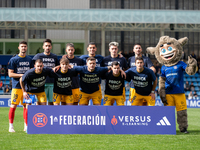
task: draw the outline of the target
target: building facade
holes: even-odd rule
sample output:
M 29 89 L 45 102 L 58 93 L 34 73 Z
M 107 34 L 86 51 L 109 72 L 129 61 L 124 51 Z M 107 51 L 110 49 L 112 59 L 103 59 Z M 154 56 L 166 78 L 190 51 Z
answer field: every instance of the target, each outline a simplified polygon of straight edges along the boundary
M 60 9 L 151 9 L 174 10 L 200 10 L 200 2 L 197 0 L 190 1 L 192 0 L 56 0 L 58 1 L 52 0 L 0 0 L 0 7 L 4 7 L 8 8 L 10 7 L 19 8 L 17 7 L 26 8 L 37 8 Z M 52 39 L 53 43 L 53 47 L 52 52 L 62 56 L 65 52 L 65 47 L 68 42 L 74 42 L 76 50 L 76 55 L 81 55 L 86 53 L 85 46 L 87 44 L 86 41 L 92 41 L 97 43 L 97 54 L 101 54 L 102 46 L 102 35 L 101 31 L 95 30 L 88 31 L 89 39 L 85 41 L 85 31 L 81 30 L 28 30 L 28 55 L 34 55 L 39 52 L 42 52 L 42 43 L 43 39 L 48 38 Z M 150 30 L 124 31 L 105 31 L 105 55 L 109 55 L 108 46 L 109 42 L 116 41 L 120 43 L 119 50 L 127 53 L 132 52 L 133 46 L 136 43 L 140 43 L 143 48 L 144 53 L 146 48 L 147 47 L 156 45 L 161 35 L 160 31 L 155 31 L 148 29 Z M 11 29 L 4 30 L 0 29 L 0 55 L 12 55 L 17 53 L 19 49 L 17 49 L 19 41 L 23 40 L 25 35 L 24 30 L 9 30 Z M 198 56 L 200 55 L 199 51 L 200 39 L 200 32 L 189 30 L 187 32 L 183 31 L 176 31 L 174 25 L 170 23 L 170 30 L 165 31 L 164 34 L 178 39 L 187 36 L 189 39 L 189 43 L 183 48 L 187 56 L 193 51 Z

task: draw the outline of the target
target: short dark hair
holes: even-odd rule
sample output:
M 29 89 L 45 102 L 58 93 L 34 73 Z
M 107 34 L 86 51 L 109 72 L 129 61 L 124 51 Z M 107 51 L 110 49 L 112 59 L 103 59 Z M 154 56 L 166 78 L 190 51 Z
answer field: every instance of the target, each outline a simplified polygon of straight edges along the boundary
M 40 59 L 37 59 L 35 62 L 35 65 L 38 61 L 38 63 L 42 63 L 44 62 Z
M 95 42 L 89 42 L 87 46 L 88 48 L 90 44 L 91 45 L 95 45 L 96 48 L 97 46 Z
M 118 61 L 113 61 L 111 65 L 113 67 L 114 65 L 118 66 L 116 65 L 120 65 Z
M 26 41 L 22 41 L 18 43 L 20 44 L 18 45 L 23 44 L 27 45 L 27 42 Z
M 90 61 L 95 61 L 96 63 L 96 59 L 93 57 L 88 57 L 86 61 L 87 63 L 90 59 Z
M 144 62 L 143 58 L 141 57 L 136 57 L 135 59 L 135 63 L 137 60 L 142 60 Z
M 74 44 L 72 43 L 67 43 L 66 48 L 69 47 L 73 47 L 74 49 Z
M 61 58 L 60 61 L 60 65 L 62 63 L 69 64 L 69 60 L 66 58 Z
M 140 43 L 136 43 L 135 45 L 134 43 L 133 50 L 136 45 L 140 45 L 142 47 Z
M 51 44 L 52 46 L 52 41 L 49 39 L 45 39 L 43 42 L 43 44 L 47 42 Z

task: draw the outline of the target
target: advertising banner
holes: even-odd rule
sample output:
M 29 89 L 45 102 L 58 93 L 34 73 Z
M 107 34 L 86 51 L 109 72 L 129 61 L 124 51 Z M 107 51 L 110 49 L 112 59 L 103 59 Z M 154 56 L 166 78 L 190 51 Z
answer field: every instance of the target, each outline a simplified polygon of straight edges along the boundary
M 200 100 L 186 100 L 187 102 L 187 108 L 200 108 Z M 10 107 L 11 103 L 11 99 L 9 98 L 0 98 L 0 107 Z M 156 99 L 155 106 L 164 106 L 161 100 L 160 99 Z M 126 106 L 131 106 L 131 104 L 129 100 L 126 100 L 124 104 Z M 91 100 L 89 104 L 89 105 L 93 105 Z M 21 103 L 20 105 L 19 103 L 18 107 L 22 107 Z M 103 105 L 103 100 L 102 98 L 102 104 L 100 105 Z M 116 103 L 113 104 L 116 105 Z M 34 105 L 36 104 L 31 104 Z
M 174 106 L 165 107 L 147 106 L 28 106 L 28 128 L 27 133 L 30 134 L 176 134 L 175 110 Z

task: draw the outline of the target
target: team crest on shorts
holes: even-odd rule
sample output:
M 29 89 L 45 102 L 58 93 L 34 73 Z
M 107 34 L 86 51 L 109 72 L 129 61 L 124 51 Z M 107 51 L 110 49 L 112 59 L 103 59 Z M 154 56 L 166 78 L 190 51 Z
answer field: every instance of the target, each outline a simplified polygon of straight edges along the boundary
M 108 98 L 109 97 L 104 97 L 103 104 L 105 104 L 107 102 Z
M 79 94 L 79 99 L 81 99 L 82 98 L 82 94 Z

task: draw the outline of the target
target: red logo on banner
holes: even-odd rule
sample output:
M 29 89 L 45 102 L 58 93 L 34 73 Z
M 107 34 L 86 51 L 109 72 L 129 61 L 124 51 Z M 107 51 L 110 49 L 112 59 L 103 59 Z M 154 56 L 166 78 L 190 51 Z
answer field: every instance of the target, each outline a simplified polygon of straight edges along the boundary
M 33 124 L 37 127 L 43 127 L 47 124 L 48 120 L 46 115 L 42 113 L 38 113 L 34 115 L 33 120 Z
M 113 115 L 113 118 L 111 120 L 112 125 L 116 125 L 118 122 L 116 118 L 115 119 L 115 115 Z

